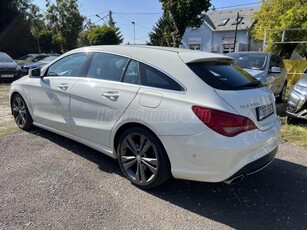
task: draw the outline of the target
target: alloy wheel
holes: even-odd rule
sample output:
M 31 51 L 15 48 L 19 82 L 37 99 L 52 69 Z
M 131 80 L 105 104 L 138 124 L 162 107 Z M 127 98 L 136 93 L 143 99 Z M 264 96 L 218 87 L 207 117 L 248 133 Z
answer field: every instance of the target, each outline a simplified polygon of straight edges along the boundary
M 126 173 L 128 177 L 138 184 L 149 184 L 157 175 L 159 168 L 159 162 L 158 158 L 157 149 L 153 143 L 147 138 L 144 135 L 136 133 L 131 133 L 125 137 L 121 145 L 120 153 L 120 158 L 124 172 Z
M 15 119 L 17 125 L 21 128 L 23 128 L 25 126 L 27 119 L 27 115 L 26 106 L 24 102 L 21 98 L 20 96 L 16 96 L 14 99 L 12 107 L 13 111 L 13 115 Z
M 22 97 L 18 94 L 16 95 L 15 95 L 12 101 L 11 107 L 13 116 L 18 127 L 24 130 L 30 130 L 33 126 L 33 121 L 27 107 L 25 102 Z

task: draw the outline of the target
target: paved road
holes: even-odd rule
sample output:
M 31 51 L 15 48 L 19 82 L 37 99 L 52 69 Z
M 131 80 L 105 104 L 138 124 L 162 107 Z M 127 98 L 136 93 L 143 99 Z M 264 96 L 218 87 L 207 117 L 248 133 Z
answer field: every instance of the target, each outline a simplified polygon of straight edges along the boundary
M 122 176 L 116 161 L 87 147 L 65 138 L 40 129 L 36 129 L 30 133 L 22 132 L 0 138 L 0 229 L 132 229 L 271 229 L 307 229 L 307 150 L 288 144 L 281 144 L 277 159 L 266 169 L 235 185 L 201 183 L 179 180 L 172 180 L 162 187 L 149 191 L 143 191 L 134 187 Z

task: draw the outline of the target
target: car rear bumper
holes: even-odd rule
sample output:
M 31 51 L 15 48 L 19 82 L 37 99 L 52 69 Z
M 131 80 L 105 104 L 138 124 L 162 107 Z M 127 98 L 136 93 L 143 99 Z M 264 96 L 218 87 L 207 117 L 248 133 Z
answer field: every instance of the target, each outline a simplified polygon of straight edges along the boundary
M 276 120 L 275 125 L 270 129 L 265 131 L 255 130 L 243 133 L 231 138 L 219 135 L 210 129 L 201 134 L 193 136 L 161 136 L 160 138 L 168 154 L 171 164 L 171 170 L 174 178 L 191 180 L 209 182 L 220 182 L 228 180 L 241 174 L 250 174 L 261 169 L 270 163 L 276 154 L 280 140 L 280 122 Z
M 241 169 L 232 176 L 226 180 L 224 181 L 231 181 L 236 178 L 240 176 L 248 176 L 252 174 L 256 173 L 260 171 L 270 164 L 273 161 L 276 154 L 278 150 L 278 147 L 277 147 L 271 151 L 271 152 L 257 160 L 254 161 L 248 164 Z

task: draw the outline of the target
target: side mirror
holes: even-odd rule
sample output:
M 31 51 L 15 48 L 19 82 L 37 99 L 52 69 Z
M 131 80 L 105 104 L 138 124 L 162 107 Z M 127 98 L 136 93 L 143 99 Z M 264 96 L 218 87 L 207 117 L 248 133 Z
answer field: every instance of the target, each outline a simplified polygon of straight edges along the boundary
M 275 67 L 273 67 L 270 69 L 270 73 L 281 73 L 281 68 L 277 67 L 273 66 Z
M 41 69 L 40 68 L 37 68 L 29 70 L 29 77 L 32 78 L 38 78 L 42 77 L 41 74 Z
M 305 74 L 307 74 L 307 68 L 305 68 L 304 73 Z

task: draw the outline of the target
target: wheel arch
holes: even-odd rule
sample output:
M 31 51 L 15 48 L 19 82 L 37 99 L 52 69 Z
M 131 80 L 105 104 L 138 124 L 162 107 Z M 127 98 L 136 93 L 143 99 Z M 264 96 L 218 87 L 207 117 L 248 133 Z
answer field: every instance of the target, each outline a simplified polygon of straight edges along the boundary
M 10 101 L 11 113 L 12 115 L 12 106 L 11 108 L 12 104 L 12 101 L 15 96 L 16 95 L 20 95 L 23 99 L 26 104 L 27 107 L 31 117 L 33 119 L 32 111 L 30 105 L 29 107 L 28 101 L 24 98 L 27 98 L 23 95 L 24 94 L 20 92 L 16 90 L 12 92 L 10 96 Z
M 142 124 L 134 122 L 129 122 L 131 123 L 126 123 L 122 125 L 122 126 L 118 128 L 114 136 L 113 141 L 114 155 L 117 159 L 117 148 L 119 143 L 119 139 L 120 137 L 127 129 L 136 127 L 145 129 L 145 130 L 149 132 L 159 141 L 165 152 L 170 165 L 171 165 L 168 154 L 162 142 L 156 134 L 148 127 Z
M 13 114 L 12 108 L 12 104 L 13 100 L 16 95 L 20 95 L 23 99 L 22 93 L 21 95 L 18 91 L 14 91 L 10 96 L 10 102 L 11 114 Z M 28 105 L 27 106 L 28 108 Z

